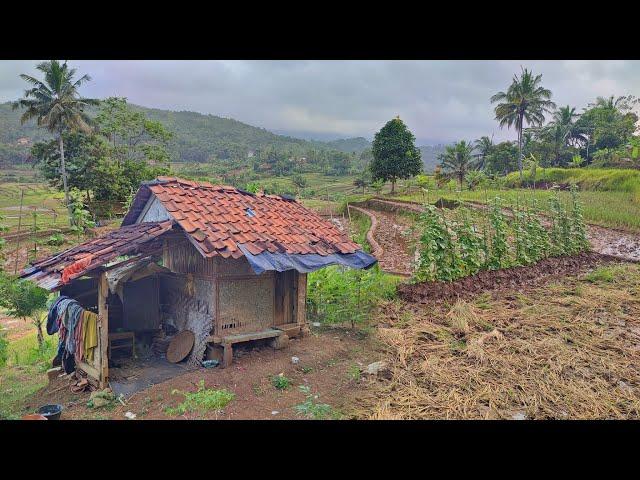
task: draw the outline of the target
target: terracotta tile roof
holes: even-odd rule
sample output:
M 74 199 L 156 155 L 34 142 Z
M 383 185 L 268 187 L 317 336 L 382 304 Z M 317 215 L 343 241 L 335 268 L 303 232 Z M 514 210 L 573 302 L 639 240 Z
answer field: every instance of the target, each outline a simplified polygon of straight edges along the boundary
M 96 268 L 104 265 L 121 255 L 145 254 L 156 251 L 162 247 L 161 241 L 158 237 L 172 229 L 174 222 L 169 220 L 162 222 L 151 222 L 126 226 L 90 240 L 53 256 L 32 262 L 31 266 L 22 272 L 21 277 L 29 279 L 34 281 L 44 288 L 51 289 L 57 288 L 63 284 L 62 279 L 64 270 L 75 264 L 79 268 L 74 268 L 71 274 L 67 275 L 69 280 L 79 277 Z
M 250 253 L 256 255 L 265 251 L 295 254 L 306 254 L 313 253 L 325 256 L 334 253 L 346 254 L 361 250 L 360 246 L 352 241 L 333 224 L 296 201 L 275 195 L 250 194 L 230 186 L 216 185 L 205 182 L 196 182 L 169 177 L 160 177 L 155 181 L 143 185 L 136 196 L 132 208 L 123 221 L 123 226 L 135 222 L 151 194 L 155 195 L 172 217 L 188 235 L 191 241 L 205 257 L 217 256 L 238 258 L 244 255 L 238 245 L 244 245 Z

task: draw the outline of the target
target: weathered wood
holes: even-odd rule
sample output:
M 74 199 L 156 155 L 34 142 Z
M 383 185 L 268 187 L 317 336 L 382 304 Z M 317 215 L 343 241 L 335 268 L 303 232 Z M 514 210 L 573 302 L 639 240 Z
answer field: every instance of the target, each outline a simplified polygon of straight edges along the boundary
M 230 366 L 232 364 L 233 354 L 233 349 L 232 344 L 224 344 L 223 347 L 224 348 L 223 353 L 223 357 L 222 368 L 226 368 Z
M 299 273 L 298 278 L 297 299 L 296 320 L 298 324 L 302 327 L 306 327 L 306 308 L 307 286 L 307 274 L 303 273 Z
M 99 370 L 94 367 L 83 361 L 81 361 L 77 363 L 77 369 L 78 369 L 84 372 L 89 376 L 97 380 L 100 380 L 100 374 Z
M 215 335 L 207 337 L 207 342 L 216 344 L 227 345 L 249 341 L 276 337 L 282 334 L 282 330 L 270 329 L 261 331 L 232 335 L 223 337 Z
M 297 323 L 291 323 L 283 325 L 278 325 L 276 328 L 283 331 L 287 336 L 291 337 L 295 337 L 300 334 L 301 329 L 301 325 Z
M 98 322 L 99 336 L 97 361 L 98 379 L 100 383 L 100 388 L 105 388 L 108 384 L 109 371 L 108 370 L 108 320 L 108 306 L 107 302 L 108 290 L 108 285 L 106 273 L 102 273 L 99 280 L 98 289 Z

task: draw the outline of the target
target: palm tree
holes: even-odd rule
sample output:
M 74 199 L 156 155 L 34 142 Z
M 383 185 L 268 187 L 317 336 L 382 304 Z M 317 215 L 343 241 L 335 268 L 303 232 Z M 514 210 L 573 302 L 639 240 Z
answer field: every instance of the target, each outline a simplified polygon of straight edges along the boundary
M 475 148 L 479 153 L 482 163 L 480 166 L 481 169 L 484 168 L 485 159 L 493 149 L 493 136 L 491 139 L 487 136 L 482 136 L 481 138 L 475 141 Z
M 439 156 L 441 161 L 442 169 L 448 176 L 457 178 L 461 190 L 466 173 L 476 168 L 477 160 L 472 154 L 474 146 L 471 142 L 467 142 L 463 140 L 445 148 L 445 152 Z
M 568 105 L 558 109 L 554 112 L 553 117 L 549 124 L 539 130 L 538 135 L 553 144 L 555 157 L 554 164 L 559 166 L 560 162 L 560 153 L 563 148 L 568 145 L 576 147 L 581 143 L 587 141 L 580 128 L 575 121 L 579 116 L 574 107 Z
M 79 95 L 78 90 L 80 86 L 91 79 L 87 74 L 74 81 L 76 70 L 68 67 L 66 61 L 62 63 L 56 60 L 39 63 L 36 68 L 45 75 L 43 81 L 26 74 L 20 74 L 21 78 L 34 87 L 25 90 L 24 97 L 12 103 L 12 109 L 25 108 L 20 120 L 22 124 L 35 118 L 39 127 L 44 127 L 58 137 L 60 157 L 60 167 L 65 197 L 65 203 L 69 211 L 71 221 L 72 215 L 68 189 L 64 154 L 63 133 L 69 131 L 81 131 L 87 133 L 91 131 L 92 119 L 83 111 L 87 106 L 99 104 L 99 100 L 84 98 Z
M 506 92 L 499 92 L 491 97 L 491 103 L 499 102 L 495 109 L 495 118 L 501 127 L 508 127 L 515 126 L 518 134 L 518 166 L 521 180 L 523 176 L 522 157 L 522 135 L 524 123 L 535 126 L 541 126 L 545 119 L 544 114 L 556 106 L 551 100 L 551 91 L 540 86 L 542 75 L 535 75 L 527 69 L 523 69 L 520 76 L 515 75 L 510 86 Z

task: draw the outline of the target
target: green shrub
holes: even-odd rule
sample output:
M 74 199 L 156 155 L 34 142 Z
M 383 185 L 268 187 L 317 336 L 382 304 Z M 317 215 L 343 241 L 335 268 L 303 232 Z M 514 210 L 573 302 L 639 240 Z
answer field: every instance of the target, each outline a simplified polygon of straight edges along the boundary
M 367 270 L 348 269 L 341 266 L 330 266 L 308 274 L 308 290 L 307 301 L 309 317 L 315 321 L 336 324 L 350 322 L 353 329 L 358 324 L 364 323 L 369 317 L 372 310 L 381 299 L 391 299 L 395 294 L 395 286 L 400 278 L 385 273 L 380 270 L 379 266 L 375 266 Z
M 455 246 L 443 215 L 439 214 L 436 208 L 432 205 L 425 205 L 425 210 L 419 217 L 415 228 L 419 229 L 420 234 L 419 243 L 419 256 L 415 279 L 419 281 L 433 281 L 437 280 L 450 281 L 460 277 L 459 266 L 459 260 Z
M 50 236 L 49 236 L 47 240 L 46 239 L 46 244 L 52 246 L 59 246 L 63 244 L 65 240 L 64 236 L 60 233 L 56 233 Z

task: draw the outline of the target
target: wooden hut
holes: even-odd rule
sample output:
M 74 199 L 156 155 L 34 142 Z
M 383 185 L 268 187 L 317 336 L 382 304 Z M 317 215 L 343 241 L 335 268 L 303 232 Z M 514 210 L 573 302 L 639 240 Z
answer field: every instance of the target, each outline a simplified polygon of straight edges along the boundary
M 98 314 L 98 346 L 92 362 L 80 361 L 77 367 L 102 386 L 110 380 L 109 357 L 114 349 L 136 342 L 152 343 L 160 336 L 187 330 L 196 337 L 187 363 L 199 366 L 206 354 L 219 352 L 223 366 L 231 364 L 233 344 L 269 338 L 274 347 L 285 345 L 290 337 L 304 335 L 307 330 L 305 311 L 307 273 L 330 264 L 340 264 L 355 268 L 368 268 L 376 261 L 334 224 L 292 199 L 274 195 L 253 194 L 231 187 L 165 177 L 141 185 L 119 229 L 32 264 L 21 275 L 49 290 L 58 290 Z

